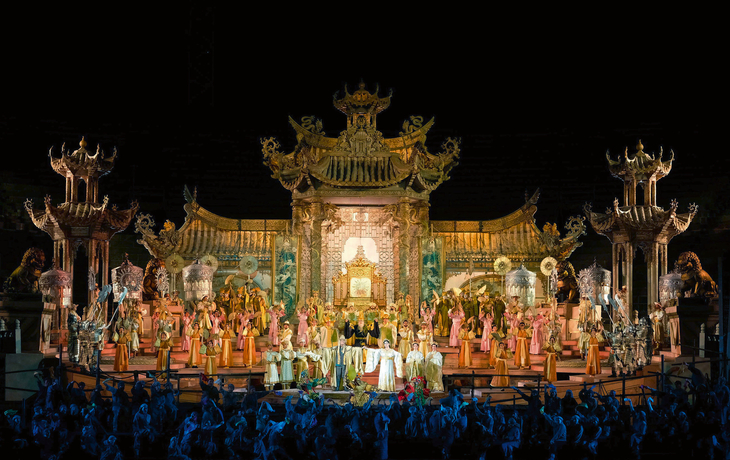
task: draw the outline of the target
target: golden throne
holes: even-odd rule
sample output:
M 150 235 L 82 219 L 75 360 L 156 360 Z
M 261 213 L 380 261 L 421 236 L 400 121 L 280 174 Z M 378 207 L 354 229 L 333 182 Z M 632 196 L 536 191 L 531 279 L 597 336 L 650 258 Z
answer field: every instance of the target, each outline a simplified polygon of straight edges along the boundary
M 382 308 L 386 305 L 386 279 L 378 272 L 376 264 L 367 259 L 361 245 L 354 259 L 345 263 L 346 272 L 338 274 L 333 277 L 334 293 L 334 305 L 341 308 L 351 302 L 359 309 L 366 309 L 372 301 Z

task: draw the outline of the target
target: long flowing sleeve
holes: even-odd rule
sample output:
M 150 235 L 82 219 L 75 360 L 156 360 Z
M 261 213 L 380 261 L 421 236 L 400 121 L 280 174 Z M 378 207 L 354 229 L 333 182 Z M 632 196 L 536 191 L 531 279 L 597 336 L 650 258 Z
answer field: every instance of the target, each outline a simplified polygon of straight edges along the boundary
M 365 373 L 370 373 L 374 371 L 377 366 L 380 362 L 381 354 L 381 349 L 368 349 L 368 353 L 367 360 L 365 364 Z
M 402 378 L 404 373 L 403 366 L 403 359 L 401 354 L 397 352 L 395 352 L 394 360 L 395 372 L 395 373 L 398 378 Z

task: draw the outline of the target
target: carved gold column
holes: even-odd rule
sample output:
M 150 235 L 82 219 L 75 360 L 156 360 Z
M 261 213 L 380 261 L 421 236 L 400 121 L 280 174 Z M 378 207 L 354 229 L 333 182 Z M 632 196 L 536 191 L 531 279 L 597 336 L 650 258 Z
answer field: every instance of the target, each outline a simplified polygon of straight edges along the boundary
M 308 220 L 306 217 L 306 204 L 300 200 L 294 200 L 292 204 L 292 226 L 291 230 L 292 234 L 298 236 L 301 240 L 301 249 L 300 260 L 301 266 L 299 282 L 300 290 L 300 298 L 308 298 L 311 294 L 310 278 L 311 256 L 309 236 L 306 229 Z
M 321 274 L 322 260 L 322 236 L 323 208 L 323 204 L 321 200 L 316 200 L 311 203 L 309 208 L 311 212 L 311 287 L 312 291 L 318 291 L 323 295 Z

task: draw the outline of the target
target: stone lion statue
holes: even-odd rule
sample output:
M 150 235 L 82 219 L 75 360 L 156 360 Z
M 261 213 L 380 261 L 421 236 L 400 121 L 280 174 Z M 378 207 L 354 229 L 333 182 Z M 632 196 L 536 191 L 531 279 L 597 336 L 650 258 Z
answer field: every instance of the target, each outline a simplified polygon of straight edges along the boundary
M 691 297 L 707 297 L 709 298 L 717 296 L 717 286 L 711 277 L 702 267 L 698 256 L 692 252 L 688 251 L 680 254 L 678 259 L 675 263 L 675 267 L 679 271 L 683 283 L 680 289 L 682 293 L 689 291 Z
M 556 296 L 559 302 L 565 302 L 574 303 L 578 301 L 578 283 L 573 265 L 568 260 L 564 260 L 556 263 L 556 269 L 558 276 L 557 292 Z
M 11 293 L 35 293 L 39 292 L 38 281 L 41 275 L 43 267 L 45 266 L 45 254 L 40 248 L 30 248 L 24 253 L 20 266 L 16 268 L 4 282 L 4 291 Z
M 143 281 L 143 300 L 159 300 L 160 294 L 157 284 L 157 276 L 159 269 L 165 266 L 164 260 L 157 258 L 152 258 L 147 264 Z

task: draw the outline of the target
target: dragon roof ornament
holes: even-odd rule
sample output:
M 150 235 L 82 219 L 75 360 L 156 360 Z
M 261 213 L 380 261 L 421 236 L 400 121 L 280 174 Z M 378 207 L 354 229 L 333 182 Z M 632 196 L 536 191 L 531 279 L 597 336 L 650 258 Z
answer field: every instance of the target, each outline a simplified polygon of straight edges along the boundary
M 290 117 L 289 122 L 295 131 L 298 143 L 292 152 L 284 154 L 278 141 L 273 138 L 261 139 L 264 162 L 272 170 L 272 177 L 278 179 L 288 190 L 301 193 L 313 188 L 319 190 L 323 186 L 331 190 L 354 189 L 408 189 L 417 193 L 428 194 L 444 181 L 449 179 L 449 170 L 458 164 L 460 139 L 447 138 L 442 145 L 443 152 L 431 154 L 425 145 L 426 135 L 433 125 L 433 119 L 423 124 L 423 117 L 412 117 L 403 124 L 403 131 L 395 138 L 386 138 L 376 129 L 375 116 L 390 105 L 390 96 L 382 98 L 375 93 L 366 92 L 362 83 L 359 90 L 350 95 L 345 88 L 345 96 L 334 101 L 337 108 L 348 116 L 347 128 L 336 138 L 324 136 L 321 121 L 313 117 L 304 117 L 300 124 Z

